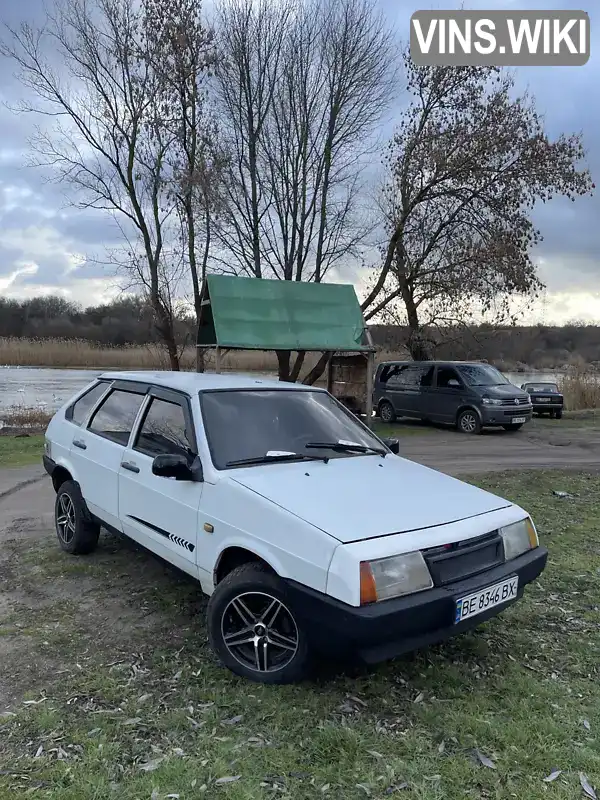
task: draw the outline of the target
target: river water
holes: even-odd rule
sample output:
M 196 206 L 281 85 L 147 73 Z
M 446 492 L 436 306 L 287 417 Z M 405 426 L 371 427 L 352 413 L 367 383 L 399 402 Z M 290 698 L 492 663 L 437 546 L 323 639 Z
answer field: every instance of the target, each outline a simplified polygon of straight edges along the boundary
M 56 410 L 71 396 L 102 372 L 98 370 L 85 370 L 15 367 L 0 367 L 0 421 L 2 409 L 18 406 L 30 408 L 42 408 L 50 412 Z M 518 386 L 530 380 L 541 381 L 554 381 L 559 376 L 555 373 L 522 373 L 516 374 L 506 373 L 506 378 Z

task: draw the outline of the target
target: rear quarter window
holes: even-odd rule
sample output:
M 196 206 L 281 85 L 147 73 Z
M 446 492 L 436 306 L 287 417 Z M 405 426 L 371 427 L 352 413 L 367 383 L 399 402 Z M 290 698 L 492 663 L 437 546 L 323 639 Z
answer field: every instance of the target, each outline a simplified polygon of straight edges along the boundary
M 108 383 L 102 382 L 93 386 L 67 409 L 66 418 L 75 424 L 81 426 L 86 420 L 90 412 L 97 402 L 108 389 Z

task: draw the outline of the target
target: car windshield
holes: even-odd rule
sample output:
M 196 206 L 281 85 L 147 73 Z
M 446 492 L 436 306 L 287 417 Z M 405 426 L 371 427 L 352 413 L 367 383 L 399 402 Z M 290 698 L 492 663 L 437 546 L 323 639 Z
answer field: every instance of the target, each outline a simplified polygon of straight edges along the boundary
M 204 424 L 213 462 L 217 469 L 225 469 L 229 466 L 243 466 L 239 462 L 251 460 L 260 463 L 270 461 L 294 460 L 293 453 L 299 458 L 320 456 L 327 458 L 357 457 L 372 448 L 380 453 L 383 449 L 381 442 L 358 423 L 355 418 L 327 393 L 319 390 L 235 390 L 204 392 L 200 394 Z
M 470 365 L 461 365 L 459 369 L 460 373 L 464 378 L 467 384 L 473 386 L 487 386 L 506 385 L 510 383 L 497 369 L 488 365 L 476 364 Z
M 527 384 L 527 390 L 531 392 L 537 392 L 558 393 L 558 388 L 557 384 L 551 383 L 536 383 L 534 384 Z

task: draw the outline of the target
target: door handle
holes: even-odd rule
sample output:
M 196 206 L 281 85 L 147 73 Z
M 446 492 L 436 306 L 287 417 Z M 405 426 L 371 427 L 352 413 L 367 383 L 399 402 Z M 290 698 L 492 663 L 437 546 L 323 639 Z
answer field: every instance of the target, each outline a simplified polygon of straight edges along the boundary
M 121 467 L 136 474 L 140 472 L 140 469 L 135 464 L 128 462 L 121 462 Z
M 79 448 L 83 450 L 87 449 L 87 445 L 81 440 L 74 439 L 72 443 L 73 445 L 74 446 Z

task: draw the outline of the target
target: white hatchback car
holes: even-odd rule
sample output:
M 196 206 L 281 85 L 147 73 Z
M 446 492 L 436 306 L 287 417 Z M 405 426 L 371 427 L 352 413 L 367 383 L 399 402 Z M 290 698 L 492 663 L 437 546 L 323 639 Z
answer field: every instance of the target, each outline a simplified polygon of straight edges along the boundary
M 436 642 L 475 626 L 516 601 L 545 567 L 548 552 L 539 546 L 535 527 L 524 510 L 487 492 L 397 456 L 398 440 L 381 441 L 325 390 L 244 376 L 162 372 L 104 373 L 57 412 L 46 431 L 44 464 L 56 490 L 55 519 L 60 546 L 71 555 L 89 553 L 96 547 L 101 526 L 126 535 L 197 579 L 209 597 L 208 630 L 211 645 L 225 664 L 236 673 L 264 683 L 289 682 L 303 677 L 313 653 L 357 658 L 370 664 Z

